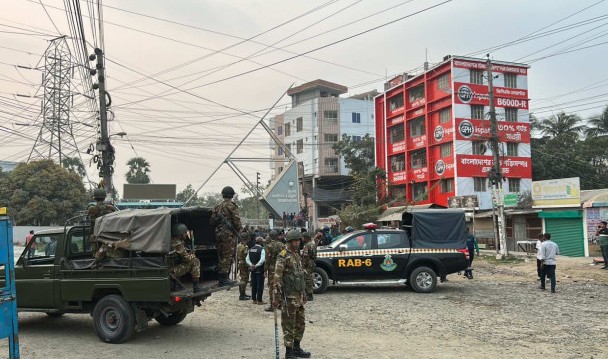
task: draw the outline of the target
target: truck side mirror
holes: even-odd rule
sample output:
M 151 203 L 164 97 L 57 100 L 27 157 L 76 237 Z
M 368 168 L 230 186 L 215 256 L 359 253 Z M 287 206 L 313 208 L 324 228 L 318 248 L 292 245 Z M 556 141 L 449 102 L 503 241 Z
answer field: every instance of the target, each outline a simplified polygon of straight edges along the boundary
M 346 251 L 348 249 L 348 245 L 346 244 L 340 244 L 339 247 L 339 251 L 342 252 Z

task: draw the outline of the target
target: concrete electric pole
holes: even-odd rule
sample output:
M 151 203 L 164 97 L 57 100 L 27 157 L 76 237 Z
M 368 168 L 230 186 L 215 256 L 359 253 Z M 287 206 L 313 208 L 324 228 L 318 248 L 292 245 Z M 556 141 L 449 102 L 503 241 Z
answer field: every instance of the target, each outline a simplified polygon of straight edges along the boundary
M 98 76 L 98 83 L 93 86 L 99 88 L 100 112 L 100 137 L 96 145 L 96 150 L 102 153 L 99 167 L 100 171 L 100 178 L 102 176 L 107 196 L 110 200 L 114 199 L 115 193 L 112 180 L 114 159 L 114 149 L 110 142 L 107 125 L 107 108 L 110 104 L 105 101 L 110 98 L 105 86 L 105 71 L 103 53 L 102 49 L 96 48 L 95 53 L 88 58 L 92 61 L 97 59 L 96 67 Z
M 500 166 L 500 161 L 498 127 L 497 123 L 494 98 L 493 83 L 492 66 L 490 58 L 488 53 L 487 68 L 489 101 L 490 109 L 489 111 L 491 127 L 491 136 L 490 141 L 493 153 L 493 167 L 488 176 L 492 184 L 492 190 L 493 206 L 497 215 L 497 232 L 499 245 L 496 249 L 500 248 L 500 253 L 496 256 L 503 257 L 508 255 L 505 230 L 506 230 L 504 208 L 504 197 L 502 185 L 503 177 Z

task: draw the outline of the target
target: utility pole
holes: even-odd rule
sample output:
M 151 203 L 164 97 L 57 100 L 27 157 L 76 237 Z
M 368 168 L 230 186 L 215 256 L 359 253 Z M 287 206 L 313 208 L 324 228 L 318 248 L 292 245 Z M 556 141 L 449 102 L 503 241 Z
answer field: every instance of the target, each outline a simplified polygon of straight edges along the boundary
M 497 228 L 499 245 L 496 249 L 500 248 L 500 253 L 496 256 L 501 258 L 508 255 L 508 251 L 506 241 L 506 230 L 504 208 L 504 197 L 502 185 L 503 178 L 500 166 L 499 141 L 498 130 L 495 107 L 493 85 L 492 64 L 488 53 L 487 66 L 488 88 L 490 111 L 489 111 L 491 127 L 491 136 L 490 141 L 493 153 L 493 167 L 488 176 L 492 184 L 493 209 L 497 215 Z
M 257 219 L 260 219 L 259 196 L 260 176 L 260 172 L 256 172 L 256 215 Z
M 97 59 L 96 67 L 98 76 L 98 83 L 93 86 L 99 89 L 100 111 L 100 137 L 96 145 L 97 151 L 101 152 L 101 161 L 98 167 L 100 170 L 100 178 L 102 176 L 107 196 L 110 200 L 114 200 L 114 188 L 112 180 L 114 157 L 114 148 L 110 143 L 107 125 L 107 107 L 110 105 L 106 103 L 106 97 L 110 98 L 106 91 L 105 79 L 104 55 L 102 49 L 96 48 L 95 53 L 88 58 L 92 61 Z

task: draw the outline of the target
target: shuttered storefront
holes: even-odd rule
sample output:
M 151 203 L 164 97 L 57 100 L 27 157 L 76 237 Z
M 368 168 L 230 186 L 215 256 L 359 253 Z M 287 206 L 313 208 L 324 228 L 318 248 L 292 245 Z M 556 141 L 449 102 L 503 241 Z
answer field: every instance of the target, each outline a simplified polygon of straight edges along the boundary
M 569 211 L 558 211 L 550 212 L 544 211 L 539 213 L 539 217 L 544 218 L 545 224 L 545 232 L 550 233 L 552 239 L 559 247 L 561 255 L 577 257 L 584 256 L 584 237 L 582 211 L 578 210 L 573 210 Z

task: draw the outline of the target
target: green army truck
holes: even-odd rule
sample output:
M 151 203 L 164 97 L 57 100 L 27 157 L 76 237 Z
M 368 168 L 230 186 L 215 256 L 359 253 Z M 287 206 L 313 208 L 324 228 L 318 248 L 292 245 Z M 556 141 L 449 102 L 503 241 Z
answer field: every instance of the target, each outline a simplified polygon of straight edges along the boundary
M 152 319 L 165 326 L 171 326 L 179 323 L 212 293 L 229 287 L 218 287 L 217 265 L 218 261 L 214 232 L 210 224 L 211 209 L 199 207 L 190 207 L 175 209 L 166 208 L 122 210 L 97 218 L 93 230 L 85 223 L 70 225 L 37 233 L 18 259 L 15 268 L 18 311 L 43 312 L 52 317 L 58 317 L 66 313 L 88 313 L 93 317 L 96 334 L 104 342 L 121 343 L 127 340 L 136 332 L 144 330 Z M 171 226 L 175 223 L 183 223 L 189 228 L 192 241 L 185 246 L 194 252 L 201 263 L 201 290 L 192 293 L 192 280 L 189 274 L 179 278 L 171 278 L 168 268 L 177 260 L 171 250 Z M 121 248 L 121 255 L 99 259 L 94 258 L 92 241 Z

